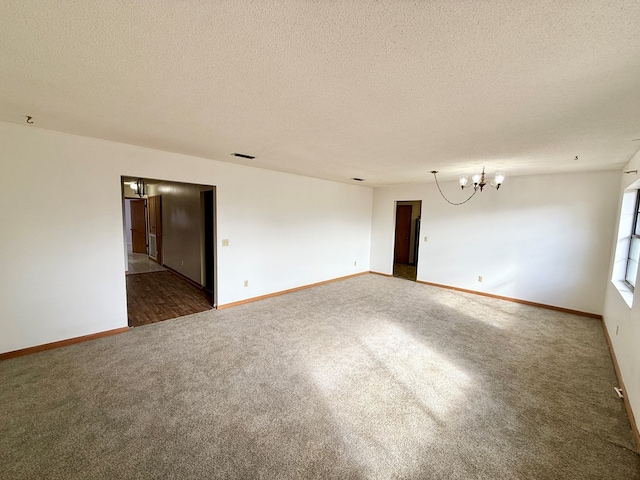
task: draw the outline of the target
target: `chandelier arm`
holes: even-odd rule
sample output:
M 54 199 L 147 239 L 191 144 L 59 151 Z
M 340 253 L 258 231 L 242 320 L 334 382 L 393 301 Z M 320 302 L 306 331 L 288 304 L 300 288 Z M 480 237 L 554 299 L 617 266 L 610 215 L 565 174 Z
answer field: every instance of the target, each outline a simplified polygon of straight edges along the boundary
M 473 192 L 468 198 L 463 201 L 458 203 L 452 202 L 448 199 L 445 196 L 440 187 L 436 174 L 437 172 L 433 171 L 430 173 L 433 173 L 437 187 L 441 195 L 449 204 L 457 206 L 457 205 L 461 205 L 467 202 L 477 193 L 478 189 L 474 188 Z

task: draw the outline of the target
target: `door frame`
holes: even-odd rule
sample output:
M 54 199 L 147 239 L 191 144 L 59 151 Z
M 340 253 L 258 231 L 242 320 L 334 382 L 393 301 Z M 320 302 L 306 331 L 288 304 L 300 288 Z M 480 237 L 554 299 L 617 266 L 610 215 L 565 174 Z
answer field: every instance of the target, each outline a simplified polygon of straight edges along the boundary
M 148 196 L 147 203 L 147 207 L 148 241 L 148 257 L 155 261 L 160 265 L 163 265 L 162 236 L 162 195 L 154 195 Z M 152 244 L 152 237 L 153 237 L 155 248 L 155 252 L 152 252 L 151 246 Z
M 413 212 L 410 237 L 411 237 L 410 248 L 409 264 L 416 267 L 416 273 L 418 269 L 420 246 L 420 238 L 422 215 L 422 207 L 423 201 L 419 199 L 414 200 L 395 200 L 393 204 L 393 224 L 392 235 L 393 239 L 391 243 L 391 263 L 390 267 L 391 275 L 393 275 L 395 262 L 395 237 L 397 206 L 404 204 L 412 204 L 413 206 L 412 212 Z M 411 256 L 413 253 L 413 262 L 411 262 Z
M 200 184 L 168 179 L 162 179 L 142 177 L 145 184 L 152 183 L 157 185 L 166 184 L 183 184 L 201 187 L 205 187 L 213 191 L 213 220 L 211 224 L 212 231 L 210 237 L 213 244 L 210 250 L 213 254 L 213 259 L 212 266 L 213 272 L 212 276 L 213 286 L 212 290 L 210 290 L 212 299 L 211 303 L 213 308 L 217 308 L 218 291 L 217 244 L 217 187 L 213 185 Z M 128 256 L 126 236 L 126 225 L 125 212 L 127 199 L 134 200 L 140 198 L 132 193 L 127 184 L 141 177 L 130 175 L 121 175 L 120 179 L 120 183 L 124 248 L 124 256 L 125 274 L 128 273 Z M 147 222 L 146 226 L 147 234 L 147 255 L 149 252 L 149 244 L 148 205 L 146 197 L 142 197 L 145 201 L 146 213 L 145 217 Z M 162 195 L 158 191 L 157 195 Z M 202 218 L 203 212 L 200 213 Z

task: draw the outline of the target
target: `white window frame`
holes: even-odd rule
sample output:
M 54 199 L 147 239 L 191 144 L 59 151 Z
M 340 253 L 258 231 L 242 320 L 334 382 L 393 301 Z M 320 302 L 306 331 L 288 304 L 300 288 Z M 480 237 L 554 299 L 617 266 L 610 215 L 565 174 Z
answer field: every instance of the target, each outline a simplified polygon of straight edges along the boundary
M 634 216 L 630 233 L 629 246 L 626 263 L 624 283 L 634 292 L 637 276 L 637 267 L 640 262 L 640 241 L 640 226 L 639 222 L 640 218 L 639 212 L 640 208 L 640 190 L 636 190 L 636 194 Z M 630 270 L 631 262 L 635 262 L 636 268 L 631 271 L 635 273 L 630 276 Z M 636 246 L 635 253 L 633 256 L 634 250 L 634 243 Z

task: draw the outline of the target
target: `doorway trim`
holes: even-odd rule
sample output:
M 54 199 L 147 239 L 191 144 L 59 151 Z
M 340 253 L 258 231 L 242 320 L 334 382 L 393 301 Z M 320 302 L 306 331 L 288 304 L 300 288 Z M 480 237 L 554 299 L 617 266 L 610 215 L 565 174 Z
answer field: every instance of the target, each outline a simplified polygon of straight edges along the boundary
M 422 208 L 422 200 L 398 200 L 394 202 L 394 234 L 392 258 L 392 275 L 408 279 L 413 281 L 417 281 L 417 271 L 418 267 Z M 401 247 L 404 251 L 398 252 Z M 400 234 L 403 238 L 397 238 Z
M 126 228 L 126 200 L 135 200 L 140 198 L 129 188 L 128 184 L 141 177 L 147 186 L 151 186 L 148 197 L 142 197 L 145 201 L 147 222 L 147 255 L 150 255 L 149 242 L 150 225 L 148 223 L 148 216 L 150 212 L 148 198 L 157 197 L 159 201 L 159 215 L 164 209 L 163 189 L 172 187 L 185 186 L 199 187 L 202 192 L 207 191 L 212 191 L 212 203 L 207 211 L 213 215 L 208 224 L 211 230 L 206 236 L 208 241 L 211 245 L 203 246 L 201 240 L 201 255 L 207 252 L 212 256 L 207 266 L 213 271 L 208 273 L 212 283 L 207 290 L 211 298 L 211 306 L 217 309 L 218 289 L 216 240 L 217 236 L 217 205 L 216 186 L 165 179 L 156 179 L 127 175 L 120 175 L 123 221 L 125 266 L 127 266 L 128 258 Z M 175 273 L 181 274 L 165 264 L 164 251 L 159 251 L 158 264 Z M 204 222 L 204 208 L 201 204 L 200 217 L 198 221 L 200 226 L 203 240 L 205 236 L 202 230 Z M 161 232 L 161 242 L 158 246 L 164 250 L 165 232 Z M 125 268 L 125 275 L 128 269 Z M 205 289 L 203 284 L 201 288 Z

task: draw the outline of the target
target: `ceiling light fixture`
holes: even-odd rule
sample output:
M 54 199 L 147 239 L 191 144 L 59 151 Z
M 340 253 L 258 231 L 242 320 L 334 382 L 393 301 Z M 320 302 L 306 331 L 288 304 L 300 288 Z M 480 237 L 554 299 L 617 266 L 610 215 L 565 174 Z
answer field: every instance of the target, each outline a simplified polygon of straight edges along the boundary
M 130 187 L 135 191 L 140 198 L 141 198 L 146 195 L 146 185 L 143 180 L 142 178 L 138 178 L 136 182 L 134 183 L 130 183 Z
M 469 179 L 467 175 L 459 175 L 459 183 L 463 191 L 466 188 L 473 188 L 473 193 L 468 198 L 461 202 L 455 203 L 446 198 L 440 187 L 437 176 L 438 171 L 430 171 L 434 176 L 438 189 L 442 197 L 449 203 L 453 205 L 461 205 L 469 201 L 478 191 L 483 191 L 484 186 L 488 185 L 498 190 L 502 184 L 505 178 L 504 172 L 496 172 L 494 176 L 494 183 L 487 182 L 485 178 L 485 168 L 483 167 L 481 174 L 476 174 L 472 176 L 472 184 L 469 184 Z

